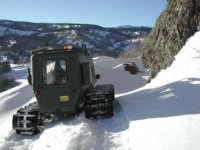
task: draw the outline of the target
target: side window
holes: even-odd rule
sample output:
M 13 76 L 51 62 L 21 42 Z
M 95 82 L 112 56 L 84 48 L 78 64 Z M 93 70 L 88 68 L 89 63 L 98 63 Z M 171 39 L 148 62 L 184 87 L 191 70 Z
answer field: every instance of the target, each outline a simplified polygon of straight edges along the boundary
M 82 66 L 82 71 L 83 79 L 82 80 L 84 81 L 82 81 L 84 85 L 87 85 L 92 84 L 92 71 L 91 67 L 89 63 L 83 63 Z
M 50 60 L 43 60 L 42 63 L 42 72 L 43 82 L 45 85 L 60 84 L 66 84 L 67 82 L 67 71 L 66 60 L 62 59 L 54 59 Z
M 91 84 L 93 80 L 92 71 L 91 65 L 89 63 L 89 70 L 90 78 L 90 82 Z

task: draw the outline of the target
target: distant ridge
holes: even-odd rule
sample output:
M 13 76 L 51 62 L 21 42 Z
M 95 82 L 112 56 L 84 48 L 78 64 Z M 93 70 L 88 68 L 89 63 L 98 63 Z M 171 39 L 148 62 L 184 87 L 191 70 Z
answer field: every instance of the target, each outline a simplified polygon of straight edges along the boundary
M 36 49 L 42 47 L 47 43 L 51 46 L 56 47 L 62 47 L 67 44 L 75 45 L 79 45 L 86 44 L 87 47 L 92 50 L 92 53 L 99 53 L 107 55 L 116 57 L 120 53 L 124 51 L 129 50 L 135 39 L 145 37 L 150 33 L 151 28 L 147 27 L 136 27 L 127 25 L 127 26 L 116 27 L 114 28 L 102 27 L 97 25 L 89 24 L 60 23 L 37 23 L 25 22 L 6 20 L 0 20 L 0 41 L 2 50 L 22 51 Z

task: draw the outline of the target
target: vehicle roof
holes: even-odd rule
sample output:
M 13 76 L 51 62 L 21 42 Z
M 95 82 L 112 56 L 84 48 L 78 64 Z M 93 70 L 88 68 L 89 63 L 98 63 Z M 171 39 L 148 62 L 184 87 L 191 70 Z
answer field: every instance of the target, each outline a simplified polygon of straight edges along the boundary
M 47 47 L 42 48 L 38 49 L 32 51 L 32 55 L 37 54 L 50 53 L 65 52 L 71 52 L 69 53 L 74 52 L 87 52 L 86 47 L 84 46 L 80 47 L 74 47 L 71 49 L 58 48 L 57 50 L 57 48 Z

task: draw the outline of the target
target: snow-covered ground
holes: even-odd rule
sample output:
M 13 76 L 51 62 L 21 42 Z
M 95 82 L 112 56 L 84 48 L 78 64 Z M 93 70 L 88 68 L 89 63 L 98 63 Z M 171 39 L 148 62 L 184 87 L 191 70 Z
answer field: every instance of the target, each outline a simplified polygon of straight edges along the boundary
M 9 149 L 24 150 L 28 149 L 39 150 L 52 150 L 56 149 L 63 150 L 67 149 L 78 150 L 129 150 L 200 150 L 200 103 L 199 99 L 200 95 L 200 45 L 198 44 L 200 40 L 200 32 L 197 32 L 194 36 L 189 39 L 186 44 L 176 57 L 176 59 L 170 67 L 161 71 L 155 79 L 149 84 L 145 85 L 147 77 L 147 72 L 142 66 L 140 57 L 134 60 L 139 67 L 140 71 L 137 75 L 131 75 L 123 69 L 123 63 L 130 60 L 116 59 L 105 57 L 97 57 L 93 59 L 95 63 L 96 73 L 101 74 L 101 78 L 97 84 L 111 83 L 115 84 L 116 100 L 114 103 L 114 110 L 115 116 L 109 119 L 93 120 L 89 120 L 85 118 L 83 113 L 76 117 L 52 122 L 47 125 L 46 130 L 39 134 L 34 136 L 26 136 L 16 135 L 11 126 L 12 114 L 16 112 L 17 108 L 35 100 L 30 87 L 25 79 L 26 73 L 24 70 L 27 66 L 15 66 L 15 70 L 10 74 L 14 75 L 18 74 L 21 84 L 14 88 L 0 94 L 0 149 Z

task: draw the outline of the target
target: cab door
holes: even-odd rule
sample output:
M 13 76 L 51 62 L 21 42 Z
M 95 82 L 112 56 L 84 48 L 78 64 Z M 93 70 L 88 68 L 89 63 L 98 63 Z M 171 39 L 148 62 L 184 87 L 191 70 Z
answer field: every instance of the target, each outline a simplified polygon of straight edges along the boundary
M 70 66 L 68 56 L 59 56 L 55 57 L 55 56 L 51 58 L 49 57 L 44 57 L 40 59 L 41 65 L 40 70 L 38 70 L 40 73 L 41 78 L 40 79 L 40 83 L 37 89 L 38 89 L 39 93 L 36 96 L 40 106 L 40 111 L 44 113 L 73 113 L 75 110 L 76 101 L 75 100 L 75 96 L 78 94 L 73 92 L 72 89 L 72 80 L 70 74 Z

